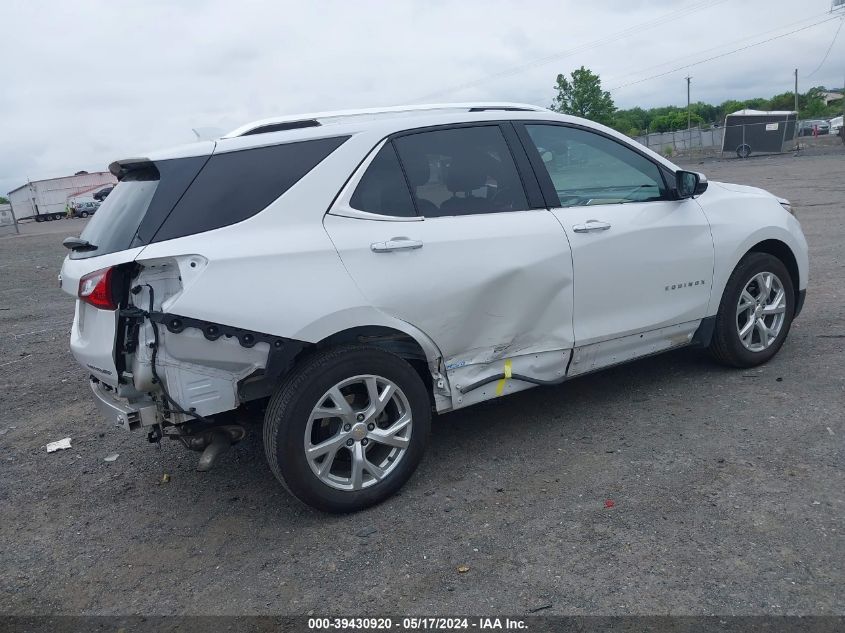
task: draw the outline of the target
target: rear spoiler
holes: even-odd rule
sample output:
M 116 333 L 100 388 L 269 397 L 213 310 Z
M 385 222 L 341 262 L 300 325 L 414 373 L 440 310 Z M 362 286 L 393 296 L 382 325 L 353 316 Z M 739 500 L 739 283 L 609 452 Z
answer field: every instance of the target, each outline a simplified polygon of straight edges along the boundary
M 146 158 L 131 158 L 112 162 L 109 166 L 109 171 L 120 180 L 124 178 L 129 172 L 147 168 L 155 168 L 154 162 Z

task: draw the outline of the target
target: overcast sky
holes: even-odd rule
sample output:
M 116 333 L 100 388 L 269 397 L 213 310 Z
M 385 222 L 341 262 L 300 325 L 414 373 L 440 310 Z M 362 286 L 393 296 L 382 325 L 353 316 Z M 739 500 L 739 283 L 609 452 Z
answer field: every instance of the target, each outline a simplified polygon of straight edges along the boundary
M 1 0 L 0 11 L 0 192 L 7 192 L 26 181 L 102 169 L 112 160 L 194 140 L 191 128 L 210 126 L 227 130 L 254 119 L 280 114 L 404 103 L 485 100 L 505 100 L 550 105 L 556 75 L 584 65 L 600 74 L 605 88 L 610 89 L 829 18 L 830 0 L 606 0 L 447 1 L 443 0 L 355 2 L 212 0 L 122 2 L 91 0 Z M 811 78 L 804 78 L 821 62 L 838 26 L 837 19 L 769 43 L 611 92 L 618 107 L 686 104 L 685 75 L 692 75 L 692 100 L 720 101 L 770 95 L 793 89 L 793 68 L 798 67 L 801 92 L 814 85 L 841 86 L 845 80 L 845 27 L 825 63 Z

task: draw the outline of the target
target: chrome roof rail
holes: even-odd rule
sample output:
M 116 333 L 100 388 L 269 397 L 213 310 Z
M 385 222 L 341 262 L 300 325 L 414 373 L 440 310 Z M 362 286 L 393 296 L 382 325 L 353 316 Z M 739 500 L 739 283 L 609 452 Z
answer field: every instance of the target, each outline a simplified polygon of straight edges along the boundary
M 545 108 L 529 104 L 505 102 L 479 102 L 477 103 L 462 103 L 410 105 L 374 108 L 332 111 L 304 114 L 299 114 L 262 119 L 241 126 L 226 134 L 221 138 L 230 138 L 254 134 L 318 126 L 336 119 L 342 119 L 411 113 L 429 113 L 439 111 L 460 111 L 475 112 L 491 110 L 516 111 L 546 111 Z

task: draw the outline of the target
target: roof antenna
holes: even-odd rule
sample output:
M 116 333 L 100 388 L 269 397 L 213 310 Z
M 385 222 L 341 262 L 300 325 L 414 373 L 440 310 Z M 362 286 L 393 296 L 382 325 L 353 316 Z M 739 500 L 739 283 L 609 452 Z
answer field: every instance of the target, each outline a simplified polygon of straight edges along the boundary
M 221 137 L 224 133 L 223 129 L 212 127 L 202 127 L 198 128 L 192 128 L 192 132 L 196 135 L 196 141 L 198 142 L 210 140 L 215 140 Z

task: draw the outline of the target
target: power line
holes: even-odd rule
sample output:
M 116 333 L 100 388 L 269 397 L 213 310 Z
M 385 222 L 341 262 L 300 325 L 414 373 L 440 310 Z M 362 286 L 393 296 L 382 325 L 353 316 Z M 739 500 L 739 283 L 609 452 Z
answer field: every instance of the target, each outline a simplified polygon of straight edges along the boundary
M 829 10 L 821 13 L 809 16 L 780 26 L 775 28 L 760 32 L 721 44 L 676 58 L 669 62 L 664 62 L 647 67 L 639 70 L 622 72 L 612 76 L 606 80 L 606 84 L 611 84 L 619 79 L 626 78 L 632 75 L 638 75 L 653 70 L 666 67 L 684 60 L 696 58 L 703 54 L 723 49 L 728 46 L 748 41 L 750 39 L 770 34 L 805 23 L 826 16 L 830 16 Z
M 518 74 L 528 69 L 546 64 L 612 42 L 616 42 L 619 38 L 645 28 L 657 26 L 686 16 L 701 10 L 726 2 L 728 0 L 704 0 L 670 12 L 653 20 L 646 21 L 629 27 L 605 37 L 594 40 L 570 49 L 532 60 L 528 62 L 467 82 L 433 92 L 418 98 L 420 102 L 456 92 L 488 82 L 488 81 Z
M 647 81 L 668 75 L 678 71 L 687 69 L 749 49 L 811 28 L 838 18 L 834 17 L 779 35 L 757 42 L 717 55 L 695 62 L 685 65 L 677 67 L 667 71 L 614 87 L 609 90 L 611 92 Z
M 812 72 L 805 76 L 805 79 L 811 77 L 822 68 L 828 57 L 835 43 L 839 33 L 842 28 L 843 23 L 845 23 L 845 17 L 840 18 L 840 23 L 828 48 L 822 60 L 816 69 L 812 71 Z

